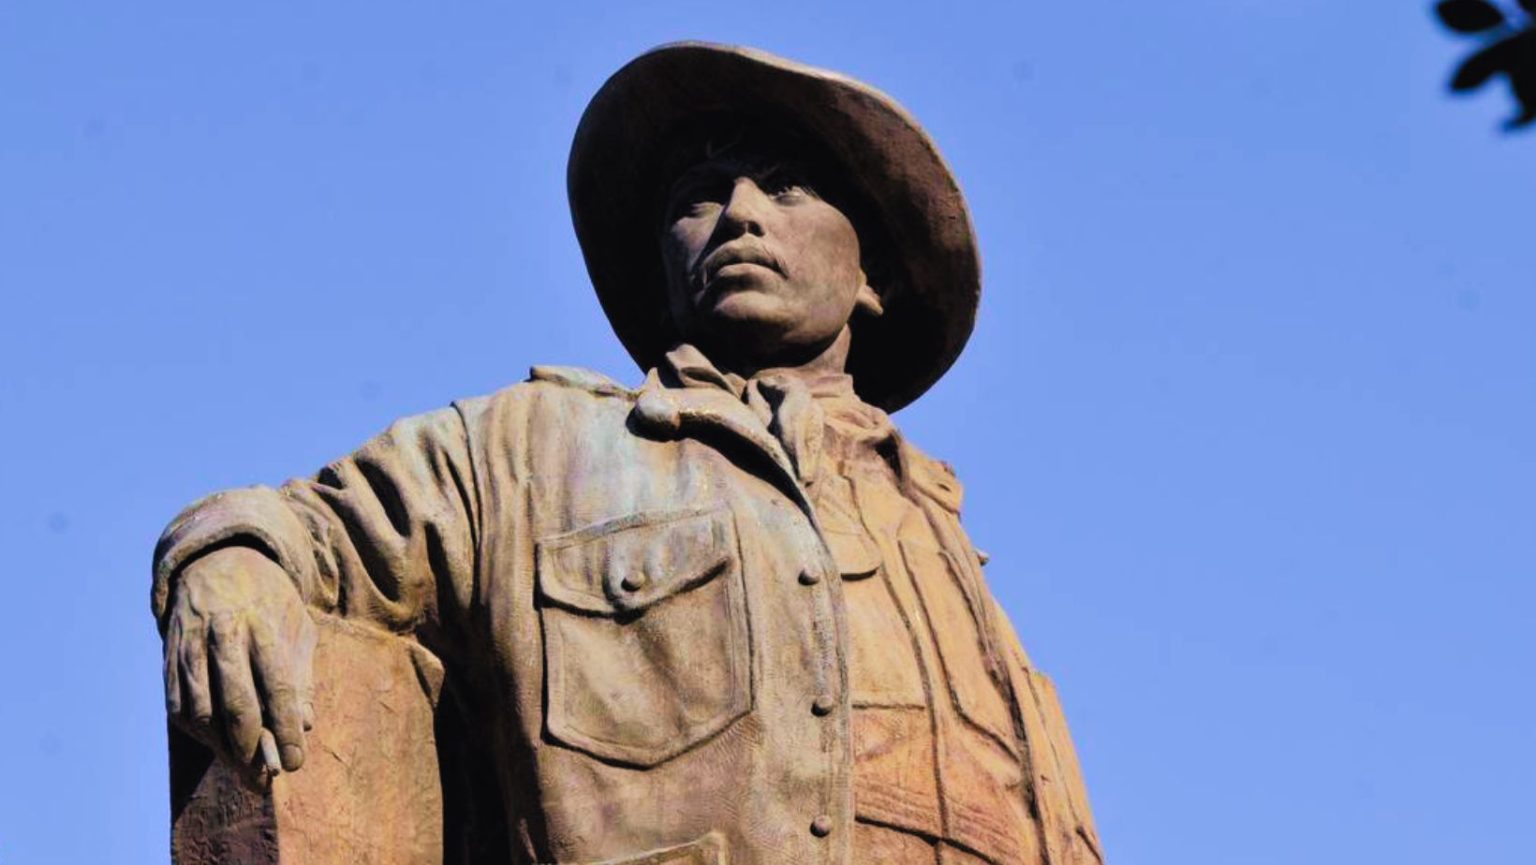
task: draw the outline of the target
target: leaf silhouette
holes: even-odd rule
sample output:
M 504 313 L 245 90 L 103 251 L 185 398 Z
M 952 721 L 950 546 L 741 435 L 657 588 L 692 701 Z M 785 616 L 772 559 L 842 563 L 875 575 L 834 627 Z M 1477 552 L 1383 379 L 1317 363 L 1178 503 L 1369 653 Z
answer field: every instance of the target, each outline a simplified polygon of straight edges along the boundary
M 1451 90 L 1460 92 L 1469 91 L 1480 87 L 1495 75 L 1506 71 L 1513 65 L 1516 39 L 1506 39 L 1498 41 L 1475 53 L 1460 65 L 1454 74 L 1450 84 Z
M 1520 113 L 1506 123 L 1506 128 L 1513 129 L 1527 126 L 1536 121 L 1536 30 L 1528 30 L 1508 41 L 1514 44 L 1512 61 L 1506 69 L 1512 92 L 1523 108 Z M 1536 0 L 1526 0 L 1535 4 Z
M 1510 18 L 1506 17 L 1499 4 L 1511 0 L 1439 0 L 1433 9 L 1447 28 L 1460 33 L 1483 34 L 1477 50 L 1457 67 L 1449 83 L 1449 89 L 1457 93 L 1478 89 L 1499 74 L 1505 76 L 1518 108 L 1518 112 L 1504 123 L 1505 129 L 1536 128 L 1536 0 L 1512 0 L 1521 11 L 1510 10 Z
M 1485 0 L 1442 0 L 1434 7 L 1440 19 L 1445 26 L 1455 31 L 1465 33 L 1478 33 L 1496 28 L 1505 24 L 1505 16 L 1501 10 Z M 1523 0 L 1523 3 L 1536 3 L 1536 0 Z

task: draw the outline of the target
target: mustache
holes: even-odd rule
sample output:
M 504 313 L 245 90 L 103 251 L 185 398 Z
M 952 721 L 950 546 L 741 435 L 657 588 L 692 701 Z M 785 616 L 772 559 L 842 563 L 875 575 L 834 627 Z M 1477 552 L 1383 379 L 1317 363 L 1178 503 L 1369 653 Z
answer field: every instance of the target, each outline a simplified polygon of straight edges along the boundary
M 706 285 L 715 278 L 718 271 L 727 265 L 745 263 L 767 267 L 782 275 L 786 275 L 782 263 L 766 246 L 754 241 L 737 240 L 722 245 L 704 257 L 697 270 L 700 283 Z

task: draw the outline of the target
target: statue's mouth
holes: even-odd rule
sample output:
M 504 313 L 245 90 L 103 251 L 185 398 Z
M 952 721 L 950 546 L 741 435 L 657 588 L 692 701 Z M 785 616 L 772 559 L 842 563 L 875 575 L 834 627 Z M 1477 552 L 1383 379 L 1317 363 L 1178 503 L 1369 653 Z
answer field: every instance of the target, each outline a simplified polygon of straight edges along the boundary
M 734 241 L 721 246 L 706 256 L 701 265 L 702 282 L 706 288 L 718 278 L 744 274 L 752 267 L 762 267 L 783 275 L 782 265 L 772 253 L 755 242 L 747 241 Z

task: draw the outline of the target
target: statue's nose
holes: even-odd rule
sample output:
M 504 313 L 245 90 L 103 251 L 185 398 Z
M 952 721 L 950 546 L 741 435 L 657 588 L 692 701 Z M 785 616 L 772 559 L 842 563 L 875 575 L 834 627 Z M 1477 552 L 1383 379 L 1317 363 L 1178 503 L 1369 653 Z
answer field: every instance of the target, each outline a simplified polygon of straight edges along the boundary
M 763 217 L 766 210 L 771 204 L 767 196 L 751 178 L 741 177 L 736 180 L 732 187 L 731 194 L 721 215 L 721 221 L 734 237 L 745 234 L 763 235 Z

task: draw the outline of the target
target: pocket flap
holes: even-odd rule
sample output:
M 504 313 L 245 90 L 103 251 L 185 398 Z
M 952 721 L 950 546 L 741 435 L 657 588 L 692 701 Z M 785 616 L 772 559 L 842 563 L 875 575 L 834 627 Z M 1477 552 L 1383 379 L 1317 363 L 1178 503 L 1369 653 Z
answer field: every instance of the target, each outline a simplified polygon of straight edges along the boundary
M 707 512 L 692 511 L 679 514 L 641 514 L 617 519 L 538 541 L 535 547 L 539 600 L 595 615 L 614 616 L 641 611 L 665 599 L 702 584 L 726 571 L 734 559 L 736 540 L 729 510 L 723 508 Z
M 845 532 L 827 530 L 824 534 L 826 541 L 840 572 L 845 579 L 860 579 L 875 574 L 882 562 L 882 557 L 876 544 L 863 533 Z

